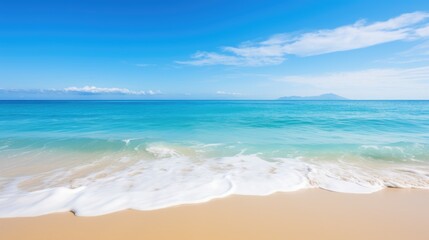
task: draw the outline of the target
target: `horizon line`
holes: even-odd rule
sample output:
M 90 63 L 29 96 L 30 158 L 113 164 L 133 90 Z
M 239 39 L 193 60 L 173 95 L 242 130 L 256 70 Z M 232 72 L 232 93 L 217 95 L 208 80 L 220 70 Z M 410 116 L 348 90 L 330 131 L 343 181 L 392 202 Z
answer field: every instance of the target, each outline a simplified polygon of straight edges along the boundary
M 337 101 L 341 102 L 350 101 L 429 101 L 429 99 L 351 99 L 335 100 L 313 99 L 298 99 L 294 100 L 272 99 L 0 99 L 0 101 L 89 101 L 87 102 L 94 101 L 278 101 L 289 102 L 302 101 L 300 102 L 307 101 Z

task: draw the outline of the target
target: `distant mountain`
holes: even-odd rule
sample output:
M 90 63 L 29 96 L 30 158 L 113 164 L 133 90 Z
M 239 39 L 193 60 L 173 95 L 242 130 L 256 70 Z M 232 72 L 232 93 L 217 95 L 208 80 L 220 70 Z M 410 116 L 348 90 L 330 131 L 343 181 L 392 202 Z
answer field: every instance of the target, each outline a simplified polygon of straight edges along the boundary
M 326 94 L 324 94 L 316 96 L 288 96 L 279 98 L 278 100 L 348 100 L 348 99 L 338 95 L 330 93 Z

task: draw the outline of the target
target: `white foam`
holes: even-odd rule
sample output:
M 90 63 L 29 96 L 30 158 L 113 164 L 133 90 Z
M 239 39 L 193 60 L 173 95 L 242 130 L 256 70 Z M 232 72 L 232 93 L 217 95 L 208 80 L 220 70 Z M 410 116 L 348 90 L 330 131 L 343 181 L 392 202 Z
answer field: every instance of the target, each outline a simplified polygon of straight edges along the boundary
M 123 140 L 122 140 L 125 144 L 127 147 L 129 144 L 133 139 L 125 139 Z
M 320 188 L 338 192 L 357 193 L 371 193 L 387 187 L 429 188 L 429 168 L 425 165 L 409 167 L 404 165 L 388 168 L 373 168 L 338 162 L 313 162 L 300 159 L 282 158 L 266 160 L 257 154 L 245 155 L 243 152 L 234 156 L 202 159 L 191 159 L 181 154 L 175 149 L 160 145 L 150 145 L 145 150 L 157 158 L 137 160 L 129 156 L 124 156 L 115 160 L 105 158 L 80 166 L 69 169 L 59 169 L 44 174 L 36 190 L 26 190 L 20 184 L 42 176 L 30 176 L 8 179 L 2 178 L 0 189 L 0 217 L 36 216 L 50 213 L 71 211 L 80 216 L 92 216 L 105 214 L 126 209 L 151 210 L 180 204 L 204 202 L 209 200 L 234 194 L 249 195 L 266 195 L 276 192 L 285 192 L 308 188 Z
M 148 147 L 147 146 L 146 151 L 154 155 L 155 157 L 160 158 L 177 157 L 181 155 L 174 150 L 175 149 L 170 148 L 160 145 L 152 145 Z

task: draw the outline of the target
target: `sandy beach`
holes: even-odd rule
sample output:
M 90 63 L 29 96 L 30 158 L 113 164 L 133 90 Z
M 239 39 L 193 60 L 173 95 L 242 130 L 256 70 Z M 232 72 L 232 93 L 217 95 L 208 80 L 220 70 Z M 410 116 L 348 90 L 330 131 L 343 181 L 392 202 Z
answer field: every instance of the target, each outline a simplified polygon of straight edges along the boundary
M 139 211 L 129 210 L 96 217 L 78 217 L 70 213 L 59 213 L 37 217 L 21 218 L 0 218 L 0 238 L 9 240 L 22 239 L 44 240 L 55 239 L 180 239 L 320 239 L 429 239 L 429 191 L 410 189 L 389 189 L 372 194 L 346 194 L 314 189 L 288 193 L 279 193 L 264 197 L 248 196 L 235 196 L 214 200 L 207 203 L 178 206 L 154 211 Z
M 3 1 L 0 6 L 0 240 L 386 240 L 429 240 L 429 0 L 404 1 L 374 0 L 346 1 L 208 1 L 125 0 L 97 1 L 82 0 L 64 1 Z

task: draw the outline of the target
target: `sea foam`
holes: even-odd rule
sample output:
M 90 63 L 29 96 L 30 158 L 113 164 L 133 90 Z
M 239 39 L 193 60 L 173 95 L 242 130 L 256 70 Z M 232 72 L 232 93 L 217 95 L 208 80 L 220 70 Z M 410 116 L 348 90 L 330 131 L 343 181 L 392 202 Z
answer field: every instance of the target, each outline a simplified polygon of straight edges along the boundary
M 159 145 L 146 147 L 146 152 L 156 157 L 151 159 L 139 159 L 135 157 L 124 157 L 114 160 L 104 157 L 90 163 L 69 168 L 59 168 L 41 175 L 15 177 L 8 179 L 0 178 L 0 217 L 12 217 L 35 216 L 57 212 L 71 211 L 80 216 L 96 216 L 126 209 L 153 210 L 181 204 L 198 203 L 235 194 L 242 195 L 266 195 L 278 192 L 287 192 L 310 188 L 319 188 L 337 192 L 352 193 L 372 193 L 388 187 L 409 188 L 429 188 L 429 168 L 423 165 L 419 166 L 395 165 L 375 166 L 353 163 L 305 160 L 301 158 L 282 158 L 264 159 L 258 154 L 248 154 L 240 153 L 232 156 L 201 159 L 182 155 L 179 150 Z

